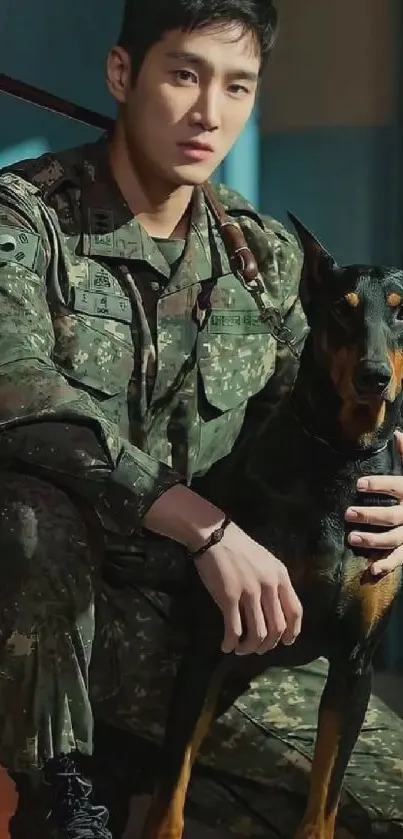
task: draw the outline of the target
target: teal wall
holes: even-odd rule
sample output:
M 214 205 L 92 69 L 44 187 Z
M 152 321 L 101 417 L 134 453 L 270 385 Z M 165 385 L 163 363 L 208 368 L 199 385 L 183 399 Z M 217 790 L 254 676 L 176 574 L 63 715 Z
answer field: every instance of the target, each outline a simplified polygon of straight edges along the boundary
M 319 127 L 304 131 L 267 135 L 261 138 L 260 204 L 263 210 L 282 221 L 286 221 L 286 210 L 290 210 L 315 232 L 334 253 L 337 260 L 346 263 L 366 260 L 379 263 L 402 264 L 402 217 L 400 171 L 401 140 L 399 124 L 363 127 Z
M 304 0 L 304 4 L 295 4 L 294 0 L 277 0 L 281 25 L 279 39 L 263 81 L 261 99 L 260 173 L 260 205 L 262 209 L 287 223 L 286 210 L 290 210 L 302 219 L 324 242 L 341 262 L 364 261 L 398 264 L 403 263 L 402 224 L 403 193 L 402 188 L 402 56 L 401 39 L 403 12 L 402 0 L 336 0 L 325 3 L 321 0 Z
M 105 59 L 108 47 L 117 35 L 123 0 L 87 0 L 81 3 L 74 3 L 69 0 L 24 0 L 23 5 L 15 0 L 1 0 L 2 44 L 0 56 L 0 71 L 63 97 L 69 98 L 84 106 L 112 114 L 112 102 L 103 83 Z M 48 149 L 56 149 L 84 142 L 97 135 L 94 131 L 71 121 L 0 94 L 0 165 L 19 158 L 38 154 Z
M 0 167 L 16 160 L 37 156 L 50 149 L 55 150 L 85 142 L 97 136 L 97 132 L 64 118 L 45 111 L 39 111 L 37 107 L 31 106 L 9 97 L 4 97 L 0 95 Z M 23 77 L 26 81 L 29 76 Z
M 24 79 L 34 85 L 46 88 L 61 96 L 73 97 L 81 104 L 97 109 L 110 108 L 110 100 L 103 85 L 104 61 L 108 48 L 118 33 L 119 23 L 123 0 L 86 0 L 82 3 L 69 0 L 1 0 L 2 41 L 0 59 L 0 71 Z

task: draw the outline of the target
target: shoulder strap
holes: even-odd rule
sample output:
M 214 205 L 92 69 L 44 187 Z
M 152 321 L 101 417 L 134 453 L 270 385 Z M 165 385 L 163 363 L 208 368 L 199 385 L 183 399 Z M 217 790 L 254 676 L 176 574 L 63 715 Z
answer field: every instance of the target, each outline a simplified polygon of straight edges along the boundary
M 262 320 L 272 316 L 272 308 L 259 269 L 256 258 L 247 244 L 244 234 L 239 224 L 232 219 L 226 212 L 224 208 L 215 195 L 210 184 L 204 183 L 203 190 L 206 200 L 215 219 L 232 267 L 235 274 L 253 297 L 260 310 Z

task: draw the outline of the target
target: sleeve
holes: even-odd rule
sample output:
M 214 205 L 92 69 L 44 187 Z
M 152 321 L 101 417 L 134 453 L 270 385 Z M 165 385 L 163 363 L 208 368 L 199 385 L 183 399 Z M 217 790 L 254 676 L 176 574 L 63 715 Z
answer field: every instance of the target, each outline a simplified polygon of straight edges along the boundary
M 123 439 L 117 426 L 106 417 L 96 402 L 85 391 L 71 387 L 52 362 L 54 332 L 46 292 L 46 278 L 52 256 L 52 248 L 41 218 L 38 199 L 29 192 L 23 196 L 3 184 L 0 177 L 0 462 L 4 467 L 24 471 L 47 480 L 104 510 L 123 533 L 130 534 L 140 527 L 145 513 L 167 489 L 183 480 L 180 475 Z

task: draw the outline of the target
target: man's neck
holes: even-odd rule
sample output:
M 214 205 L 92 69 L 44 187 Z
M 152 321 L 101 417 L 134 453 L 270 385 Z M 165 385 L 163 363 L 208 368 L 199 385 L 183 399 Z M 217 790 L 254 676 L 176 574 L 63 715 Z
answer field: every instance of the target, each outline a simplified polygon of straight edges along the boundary
M 132 213 L 150 236 L 162 238 L 185 238 L 187 234 L 189 225 L 189 213 L 193 191 L 193 187 L 185 185 L 175 188 L 154 177 L 149 179 L 144 171 L 140 177 L 129 156 L 127 146 L 117 125 L 115 131 L 110 140 L 108 149 L 111 171 L 124 198 Z

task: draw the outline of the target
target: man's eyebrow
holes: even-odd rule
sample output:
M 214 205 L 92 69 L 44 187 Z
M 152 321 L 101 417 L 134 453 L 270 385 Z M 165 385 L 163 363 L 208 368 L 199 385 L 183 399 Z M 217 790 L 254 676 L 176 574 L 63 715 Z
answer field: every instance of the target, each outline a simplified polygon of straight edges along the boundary
M 167 53 L 167 57 L 192 64 L 198 66 L 207 67 L 211 68 L 211 64 L 202 56 L 200 54 L 186 51 L 171 51 Z M 233 78 L 248 80 L 252 82 L 257 82 L 259 78 L 259 74 L 242 68 L 236 69 L 237 68 L 229 70 L 228 75 Z

